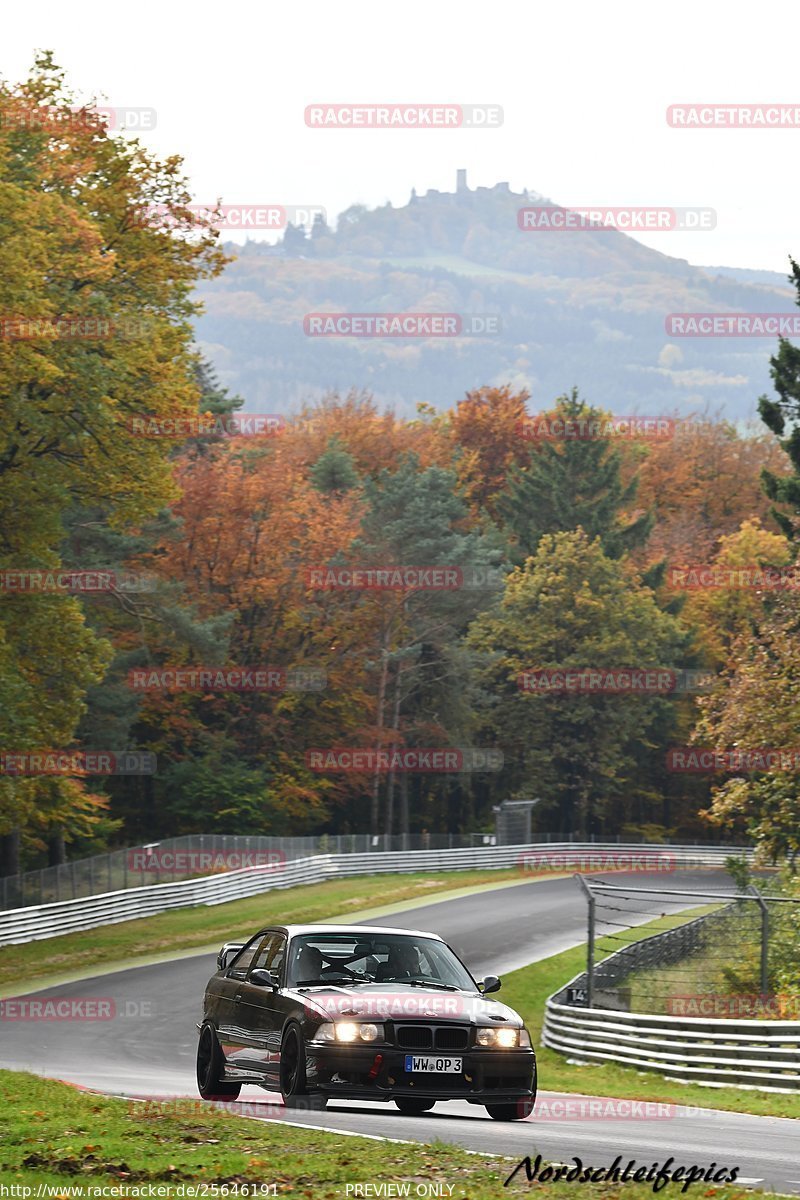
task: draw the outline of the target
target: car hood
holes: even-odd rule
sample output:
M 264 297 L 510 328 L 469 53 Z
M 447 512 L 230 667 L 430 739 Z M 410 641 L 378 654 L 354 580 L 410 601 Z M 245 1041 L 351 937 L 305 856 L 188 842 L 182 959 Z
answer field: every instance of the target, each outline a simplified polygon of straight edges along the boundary
M 310 1013 L 331 1020 L 337 1018 L 358 1018 L 365 1020 L 419 1021 L 428 1020 L 476 1024 L 522 1024 L 521 1018 L 514 1010 L 490 997 L 471 992 L 454 992 L 418 987 L 408 987 L 395 983 L 365 985 L 360 987 L 338 987 L 329 985 L 290 990 L 290 994 L 297 998 Z

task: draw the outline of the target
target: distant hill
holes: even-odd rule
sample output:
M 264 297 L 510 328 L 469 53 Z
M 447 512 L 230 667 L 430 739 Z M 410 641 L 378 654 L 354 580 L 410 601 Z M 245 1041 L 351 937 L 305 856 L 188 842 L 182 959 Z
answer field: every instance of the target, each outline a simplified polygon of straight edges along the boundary
M 529 388 L 533 411 L 576 384 L 590 400 L 620 413 L 721 411 L 739 420 L 753 414 L 757 395 L 769 389 L 768 359 L 776 343 L 771 339 L 669 339 L 664 320 L 670 312 L 794 311 L 791 286 L 779 273 L 722 267 L 699 267 L 645 246 L 619 231 L 522 232 L 516 217 L 521 206 L 553 203 L 531 192 L 512 193 L 507 184 L 469 190 L 462 179 L 456 193 L 430 191 L 399 208 L 354 206 L 342 213 L 334 230 L 318 220 L 310 232 L 289 228 L 279 247 L 257 242 L 226 248 L 237 256 L 222 276 L 199 289 L 207 311 L 198 321 L 198 337 L 224 384 L 243 395 L 249 411 L 286 412 L 333 389 L 368 388 L 379 401 L 411 416 L 420 400 L 445 409 L 473 387 L 508 382 Z M 497 336 L 446 338 L 314 338 L 303 332 L 306 313 L 333 312 L 437 312 L 499 315 L 501 328 Z

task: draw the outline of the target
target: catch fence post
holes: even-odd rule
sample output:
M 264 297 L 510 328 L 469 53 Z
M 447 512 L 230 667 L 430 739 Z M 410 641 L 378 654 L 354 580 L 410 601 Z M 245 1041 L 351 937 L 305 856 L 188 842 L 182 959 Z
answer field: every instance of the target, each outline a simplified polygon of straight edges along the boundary
M 768 950 L 769 928 L 769 912 L 767 904 L 757 887 L 751 883 L 749 890 L 758 901 L 761 911 L 761 943 L 760 966 L 760 984 L 762 996 L 768 992 Z
M 592 1009 L 594 994 L 594 960 L 595 938 L 595 898 L 584 878 L 579 873 L 572 877 L 577 880 L 587 896 L 588 908 L 587 955 L 587 1007 Z

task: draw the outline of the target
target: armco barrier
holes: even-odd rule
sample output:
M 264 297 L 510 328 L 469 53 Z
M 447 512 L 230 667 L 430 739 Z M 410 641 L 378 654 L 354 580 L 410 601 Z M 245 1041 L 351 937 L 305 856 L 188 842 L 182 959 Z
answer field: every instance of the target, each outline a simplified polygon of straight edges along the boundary
M 608 1062 L 662 1074 L 681 1083 L 691 1082 L 712 1086 L 730 1086 L 789 1093 L 800 1091 L 800 1025 L 799 1021 L 712 1019 L 623 1012 L 614 1010 L 570 1006 L 555 999 L 566 989 L 547 999 L 542 1044 L 582 1062 Z
M 675 928 L 631 943 L 594 966 L 594 1002 L 605 999 L 606 1007 L 586 1007 L 566 1003 L 570 996 L 586 992 L 587 973 L 580 974 L 547 999 L 541 1043 L 582 1062 L 609 1062 L 642 1070 L 659 1072 L 682 1083 L 693 1082 L 707 1086 L 730 1086 L 780 1092 L 800 1091 L 800 1021 L 690 1017 L 622 1011 L 615 990 L 634 969 L 674 963 L 702 946 L 709 926 L 737 907 L 735 902 Z
M 290 861 L 278 869 L 256 867 L 199 878 L 123 890 L 78 899 L 10 910 L 0 913 L 0 946 L 27 942 L 153 915 L 177 908 L 219 904 L 275 889 L 364 874 L 506 868 L 518 865 L 526 854 L 537 852 L 551 859 L 560 854 L 568 856 L 565 870 L 569 873 L 575 868 L 568 863 L 573 856 L 668 854 L 683 867 L 722 866 L 728 854 L 741 854 L 741 847 L 703 846 L 544 843 L 537 845 L 504 846 L 357 854 L 321 855 Z

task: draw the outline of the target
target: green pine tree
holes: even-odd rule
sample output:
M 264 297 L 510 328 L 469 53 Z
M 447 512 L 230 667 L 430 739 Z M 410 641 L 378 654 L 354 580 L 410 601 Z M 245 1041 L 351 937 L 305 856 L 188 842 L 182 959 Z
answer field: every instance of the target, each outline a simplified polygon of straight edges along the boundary
M 544 535 L 583 528 L 590 538 L 600 536 L 604 553 L 613 558 L 619 558 L 644 543 L 654 526 L 654 514 L 646 513 L 627 521 L 622 514 L 634 504 L 638 483 L 636 475 L 626 485 L 621 478 L 622 454 L 604 437 L 547 442 L 532 451 L 529 466 L 512 470 L 506 492 L 497 501 L 498 513 L 517 546 L 520 562 L 534 553 Z M 609 415 L 584 403 L 574 388 L 571 395 L 558 398 L 554 412 L 555 418 L 570 422 L 607 420 Z

